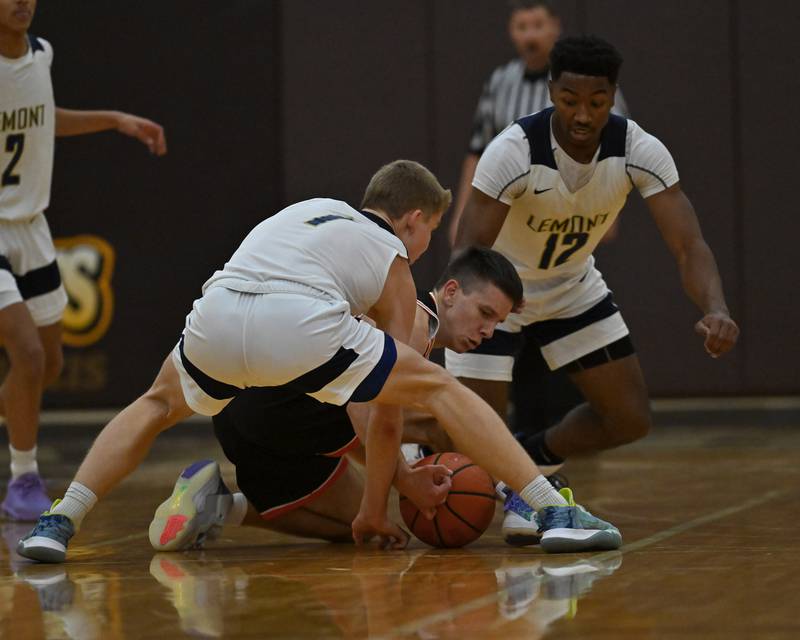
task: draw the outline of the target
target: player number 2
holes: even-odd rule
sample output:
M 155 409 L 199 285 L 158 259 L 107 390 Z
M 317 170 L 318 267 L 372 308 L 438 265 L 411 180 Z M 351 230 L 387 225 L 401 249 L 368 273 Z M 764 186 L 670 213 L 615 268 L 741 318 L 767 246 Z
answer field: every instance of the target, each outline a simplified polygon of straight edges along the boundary
M 560 234 L 554 233 L 549 236 L 546 242 L 545 249 L 540 260 L 539 269 L 547 269 L 553 266 L 558 266 L 566 262 L 570 257 L 587 243 L 589 235 L 588 233 L 574 233 Z M 559 244 L 563 247 L 568 247 L 558 255 L 553 263 L 553 257 Z
M 13 171 L 20 159 L 24 148 L 24 134 L 11 134 L 6 137 L 5 146 L 5 151 L 13 154 L 11 159 L 8 165 L 2 174 L 2 178 L 0 186 L 18 185 L 20 182 L 20 176 L 13 173 Z

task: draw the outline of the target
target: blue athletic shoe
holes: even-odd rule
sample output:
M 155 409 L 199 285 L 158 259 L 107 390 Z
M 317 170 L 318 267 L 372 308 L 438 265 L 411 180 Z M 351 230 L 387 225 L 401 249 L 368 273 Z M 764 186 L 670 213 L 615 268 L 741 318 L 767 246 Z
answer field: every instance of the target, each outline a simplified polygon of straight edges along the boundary
M 158 507 L 149 528 L 149 537 L 152 547 L 159 552 L 202 547 L 206 539 L 212 539 L 220 532 L 226 516 L 233 503 L 231 494 L 221 477 L 219 466 L 214 460 L 203 460 L 194 463 L 182 471 L 175 485 L 171 496 Z
M 67 516 L 52 513 L 52 509 L 61 500 L 56 500 L 49 511 L 42 514 L 31 532 L 17 543 L 17 553 L 26 558 L 45 563 L 61 563 L 65 561 L 66 551 L 69 540 L 75 535 L 75 529 L 73 523 Z
M 571 489 L 565 488 L 558 491 L 569 503 L 565 506 L 547 506 L 538 511 L 540 522 L 541 546 L 547 553 L 568 553 L 595 550 L 616 550 L 622 545 L 622 537 L 618 529 L 611 524 L 592 515 L 582 507 L 575 504 Z
M 502 525 L 502 533 L 505 543 L 514 546 L 523 546 L 539 544 L 541 537 L 538 515 L 531 506 L 526 503 L 516 492 L 506 486 L 502 490 L 505 497 L 504 504 L 504 517 Z

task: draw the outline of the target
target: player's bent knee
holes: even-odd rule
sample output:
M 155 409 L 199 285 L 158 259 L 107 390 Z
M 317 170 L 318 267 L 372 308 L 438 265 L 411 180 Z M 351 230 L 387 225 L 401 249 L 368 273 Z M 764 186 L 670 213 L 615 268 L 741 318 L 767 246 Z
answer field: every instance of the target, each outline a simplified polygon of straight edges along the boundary
M 652 420 L 649 411 L 642 412 L 632 412 L 618 417 L 610 423 L 611 428 L 607 430 L 610 442 L 609 446 L 619 446 L 632 443 L 645 437 L 651 429 L 652 425 Z
M 34 383 L 41 384 L 45 376 L 45 356 L 43 348 L 41 344 L 35 341 L 34 341 L 8 349 L 11 369 L 16 375 L 21 377 L 28 383 Z
M 161 430 L 171 427 L 181 420 L 192 415 L 191 409 L 187 406 L 180 390 L 175 390 L 167 386 L 159 384 L 155 384 L 138 400 L 146 405 L 151 418 L 150 422 L 155 430 Z

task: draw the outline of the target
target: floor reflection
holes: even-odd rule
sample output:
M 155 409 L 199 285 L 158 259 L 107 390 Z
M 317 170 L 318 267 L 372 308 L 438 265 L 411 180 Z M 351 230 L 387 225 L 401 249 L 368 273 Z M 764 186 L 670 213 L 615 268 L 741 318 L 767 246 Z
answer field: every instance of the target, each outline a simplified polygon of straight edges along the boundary
M 294 622 L 291 633 L 301 636 L 371 637 L 409 635 L 424 638 L 446 638 L 479 634 L 486 636 L 523 635 L 540 638 L 555 620 L 577 616 L 579 599 L 587 595 L 596 581 L 613 574 L 623 564 L 620 552 L 585 557 L 511 553 L 488 556 L 467 552 L 412 551 L 396 554 L 335 553 L 329 558 L 318 548 L 305 554 L 294 552 L 288 558 L 252 563 L 229 562 L 202 554 L 157 553 L 151 560 L 150 573 L 166 591 L 162 592 L 178 614 L 182 632 L 196 636 L 214 638 L 230 634 L 257 610 L 266 629 L 272 622 L 285 626 L 286 606 L 300 611 L 300 619 Z

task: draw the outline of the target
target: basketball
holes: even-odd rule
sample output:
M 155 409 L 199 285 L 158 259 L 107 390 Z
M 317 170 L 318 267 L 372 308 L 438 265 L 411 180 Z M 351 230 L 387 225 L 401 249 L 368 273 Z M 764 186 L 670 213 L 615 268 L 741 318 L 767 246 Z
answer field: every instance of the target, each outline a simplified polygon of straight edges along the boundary
M 462 454 L 449 452 L 431 455 L 417 462 L 414 467 L 430 464 L 443 464 L 452 470 L 452 486 L 445 503 L 438 505 L 436 515 L 433 520 L 426 519 L 412 502 L 404 496 L 400 496 L 399 502 L 400 512 L 407 527 L 417 538 L 434 547 L 451 548 L 463 547 L 480 537 L 492 522 L 495 509 L 495 495 L 494 482 L 489 474 Z

